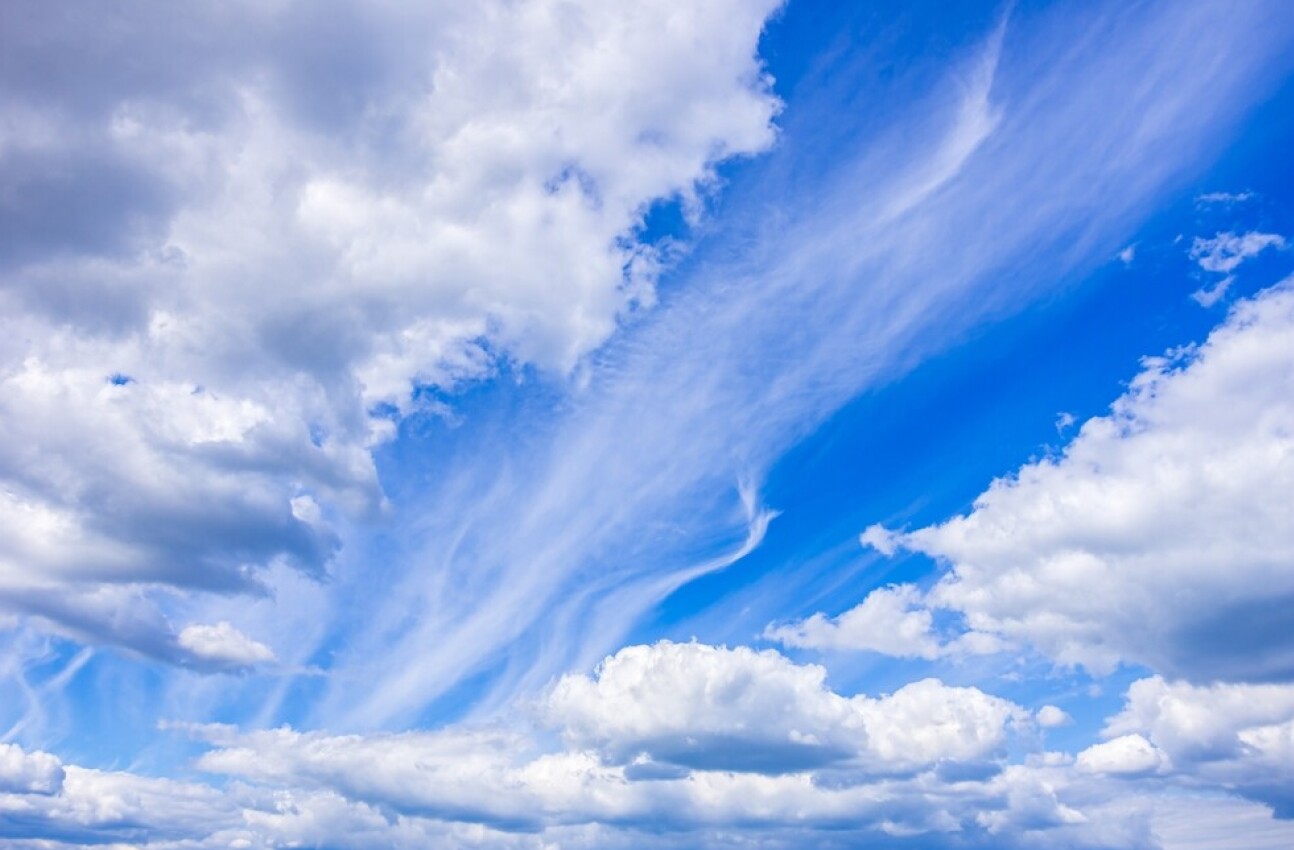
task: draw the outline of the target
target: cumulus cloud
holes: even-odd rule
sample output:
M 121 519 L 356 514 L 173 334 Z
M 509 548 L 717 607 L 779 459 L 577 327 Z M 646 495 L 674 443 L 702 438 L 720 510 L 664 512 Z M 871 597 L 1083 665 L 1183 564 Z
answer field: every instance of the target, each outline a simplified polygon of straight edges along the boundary
M 1218 684 L 1199 686 L 1155 676 L 1131 684 L 1124 709 L 1107 722 L 1105 734 L 1120 736 L 1096 748 L 1109 747 L 1124 739 L 1137 738 L 1164 755 L 1164 762 L 1174 773 L 1226 788 L 1272 806 L 1279 817 L 1294 818 L 1294 718 L 1294 684 Z
M 1009 721 L 1022 717 L 1019 707 L 973 688 L 948 687 L 933 679 L 916 682 L 880 699 L 841 696 L 826 688 L 826 669 L 816 665 L 796 665 L 776 652 L 667 642 L 626 648 L 605 660 L 593 676 L 567 675 L 558 682 L 545 702 L 546 717 L 561 726 L 568 741 L 577 747 L 597 749 L 610 763 L 625 763 L 642 754 L 656 761 L 692 768 L 782 773 L 837 763 L 848 763 L 885 772 L 912 770 L 942 761 L 970 761 L 989 757 L 1004 743 Z
M 0 742 L 0 794 L 54 794 L 61 790 L 65 774 L 60 760 L 51 754 L 39 751 L 27 752 L 16 745 Z
M 178 644 L 200 658 L 218 664 L 225 664 L 235 667 L 247 667 L 275 660 L 275 654 L 266 646 L 244 635 L 227 622 L 222 621 L 214 625 L 195 624 L 186 627 L 178 634 Z
M 1077 755 L 1077 764 L 1079 769 L 1091 772 L 1121 775 L 1137 775 L 1153 772 L 1163 764 L 1163 755 L 1154 745 L 1139 734 L 1128 734 L 1092 746 Z
M 255 770 L 251 761 L 224 760 L 222 767 L 245 772 L 219 789 L 201 783 L 151 779 L 128 773 L 67 767 L 67 780 L 58 795 L 0 794 L 0 834 L 16 846 L 70 847 L 109 842 L 167 850 L 199 848 L 364 847 L 430 848 L 635 848 L 742 847 L 753 841 L 767 848 L 878 846 L 920 847 L 933 838 L 970 848 L 1002 847 L 1021 828 L 1031 837 L 1021 846 L 1042 848 L 1084 846 L 1127 848 L 1143 846 L 1145 812 L 1087 802 L 1088 816 L 1062 799 L 1089 796 L 1093 788 L 1078 786 L 1063 766 L 1019 765 L 987 780 L 940 781 L 932 775 L 918 782 L 833 786 L 816 784 L 804 776 L 769 777 L 727 773 L 697 774 L 682 780 L 628 781 L 620 771 L 594 771 L 588 758 L 538 761 L 531 767 L 482 775 L 463 772 L 459 788 L 436 777 L 443 765 L 412 741 L 421 763 L 411 764 L 410 753 L 361 737 L 301 740 L 262 733 L 245 743 L 266 747 L 267 770 Z M 292 774 L 274 772 L 292 759 L 291 747 L 313 749 L 311 765 L 297 761 Z M 345 764 L 366 771 L 352 781 L 336 782 Z M 401 774 L 418 784 L 400 791 L 388 774 Z M 277 777 L 273 786 L 246 779 L 256 775 Z M 509 820 L 495 820 L 493 811 L 510 806 Z
M 924 679 L 883 697 L 844 696 L 827 689 L 821 667 L 795 664 L 773 652 L 664 642 L 622 649 L 590 676 L 573 674 L 557 682 L 535 710 L 539 727 L 450 725 L 435 731 L 349 735 L 279 729 L 248 731 L 221 725 L 181 725 L 208 748 L 195 766 L 225 778 L 220 787 L 63 765 L 53 756 L 0 746 L 0 834 L 12 841 L 38 839 L 59 847 L 111 841 L 162 848 L 333 846 L 351 847 L 620 848 L 740 847 L 753 841 L 770 848 L 953 845 L 962 847 L 1139 848 L 1150 846 L 1154 801 L 1139 795 L 1138 776 L 1169 776 L 1181 768 L 1186 750 L 1170 735 L 1193 734 L 1192 716 L 1165 699 L 1257 704 L 1233 717 L 1240 742 L 1290 713 L 1291 697 L 1270 689 L 1225 695 L 1148 680 L 1133 687 L 1126 713 L 1110 723 L 1109 740 L 1073 757 L 1051 752 L 1009 757 L 1001 748 L 1007 726 L 1028 716 L 1021 708 L 978 691 Z M 850 750 L 836 762 L 818 757 L 787 770 L 786 741 Z M 669 737 L 689 742 L 680 760 L 665 761 L 680 752 L 659 747 Z M 736 745 L 759 755 L 734 758 Z
M 933 631 L 933 615 L 922 605 L 923 595 L 914 585 L 895 585 L 874 590 L 856 607 L 832 619 L 819 613 L 797 623 L 767 628 L 763 636 L 787 646 L 868 650 L 898 657 L 934 658 L 940 654 L 941 647 Z M 877 543 L 887 548 L 885 539 Z
M 1070 715 L 1062 709 L 1053 705 L 1045 705 L 1038 710 L 1036 714 L 1037 723 L 1044 728 L 1053 728 L 1066 725 L 1072 722 Z
M 946 561 L 950 570 L 929 595 L 929 604 L 961 612 L 972 629 L 1030 643 L 1063 664 L 1081 664 L 1101 674 L 1120 662 L 1140 663 L 1165 674 L 1197 681 L 1274 679 L 1294 676 L 1294 653 L 1288 640 L 1287 613 L 1294 600 L 1294 502 L 1286 497 L 1294 488 L 1294 288 L 1286 282 L 1240 304 L 1203 344 L 1144 361 L 1146 366 L 1108 416 L 1088 420 L 1061 456 L 1035 462 L 992 484 L 967 515 L 902 535 L 902 545 Z
M 283 562 L 314 576 L 327 568 L 349 520 L 371 516 L 385 505 L 370 452 L 408 415 L 429 408 L 427 388 L 444 391 L 492 373 L 501 360 L 566 371 L 634 311 L 650 306 L 662 255 L 638 236 L 652 202 L 676 200 L 696 214 L 718 161 L 768 147 L 777 105 L 755 55 L 759 33 L 777 3 L 728 1 L 681 9 L 646 0 L 640 3 L 437 4 L 413 9 L 384 3 L 196 4 L 179 17 L 150 5 L 86 8 L 71 20 L 42 2 L 19 3 L 3 33 L 5 101 L 0 110 L 0 185 L 7 234 L 0 259 L 0 605 L 31 614 L 30 598 L 65 595 L 69 604 L 42 607 L 41 616 L 99 642 L 141 645 L 105 620 L 88 630 L 74 600 L 102 585 L 136 587 L 129 622 L 163 622 L 166 602 L 152 587 L 258 593 L 264 566 Z

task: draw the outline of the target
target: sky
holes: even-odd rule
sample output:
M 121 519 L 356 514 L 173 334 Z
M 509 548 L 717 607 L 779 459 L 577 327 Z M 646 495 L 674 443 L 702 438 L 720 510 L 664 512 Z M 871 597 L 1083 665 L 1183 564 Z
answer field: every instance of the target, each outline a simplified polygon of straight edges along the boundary
M 11 0 L 0 11 L 0 846 L 7 848 L 479 848 L 483 850 L 916 849 L 1257 850 L 1294 847 L 1294 52 L 1294 7 L 1282 0 L 1081 3 L 582 0 L 47 3 Z

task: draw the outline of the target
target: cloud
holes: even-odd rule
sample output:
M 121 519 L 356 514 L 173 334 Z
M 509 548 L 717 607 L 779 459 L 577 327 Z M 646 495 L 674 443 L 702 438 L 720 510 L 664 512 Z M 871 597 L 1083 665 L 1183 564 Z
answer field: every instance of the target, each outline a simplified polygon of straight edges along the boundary
M 1006 647 L 1002 640 L 989 633 L 970 631 L 945 637 L 934 629 L 934 616 L 926 603 L 926 594 L 912 584 L 887 586 L 871 591 L 860 604 L 832 619 L 818 613 L 798 622 L 765 628 L 764 637 L 787 646 L 825 650 L 869 651 L 896 657 L 934 659 L 939 657 L 997 653 Z M 878 526 L 871 526 L 860 536 L 884 554 L 892 554 L 901 543 L 902 535 L 889 532 Z
M 894 585 L 872 591 L 861 604 L 835 618 L 828 618 L 819 613 L 797 623 L 766 629 L 763 637 L 793 647 L 829 648 L 872 651 L 897 657 L 935 658 L 940 654 L 941 647 L 933 631 L 933 615 L 922 604 L 923 596 L 914 585 Z
M 262 594 L 266 568 L 284 563 L 317 578 L 328 568 L 350 523 L 370 521 L 387 508 L 372 455 L 405 417 L 435 407 L 424 399 L 493 374 L 501 362 L 563 373 L 611 335 L 620 322 L 651 305 L 663 256 L 640 236 L 649 205 L 676 200 L 696 212 L 713 185 L 716 163 L 767 148 L 778 103 L 755 55 L 759 33 L 776 2 L 726 2 L 666 13 L 658 4 L 480 4 L 412 9 L 338 1 L 321 6 L 291 2 L 262 7 L 200 2 L 178 17 L 150 7 L 94 8 L 69 20 L 42 4 L 22 2 L 5 30 L 0 185 L 8 233 L 0 259 L 0 515 L 9 519 L 0 548 L 0 606 L 41 616 L 84 639 L 139 648 L 142 640 L 73 608 L 102 588 L 133 587 L 129 624 L 164 623 L 174 606 L 163 589 Z M 67 603 L 31 608 L 29 599 L 61 595 Z
M 234 628 L 227 622 L 223 621 L 215 625 L 204 625 L 196 624 L 185 627 L 178 635 L 178 644 L 200 658 L 221 664 L 226 664 L 236 667 L 247 667 L 275 660 L 275 655 L 268 647 L 249 638 Z
M 1164 759 L 1159 750 L 1139 734 L 1128 734 L 1094 745 L 1078 754 L 1077 763 L 1079 769 L 1090 772 L 1120 775 L 1139 775 L 1153 772 L 1162 766 Z
M 46 752 L 26 752 L 16 745 L 0 742 L 0 794 L 56 794 L 61 790 L 64 778 L 64 771 L 58 758 Z
M 1227 789 L 1272 806 L 1278 817 L 1294 818 L 1294 702 L 1294 684 L 1218 684 L 1198 686 L 1183 682 L 1170 682 L 1157 675 L 1131 684 L 1123 710 L 1108 721 L 1104 734 L 1121 736 L 1096 748 L 1109 747 L 1125 739 L 1136 738 L 1163 755 L 1163 764 L 1172 773 Z
M 1191 295 L 1204 308 L 1210 307 L 1221 299 L 1234 281 L 1233 272 L 1245 261 L 1259 255 L 1270 246 L 1282 250 L 1286 245 L 1286 241 L 1281 235 L 1254 232 L 1237 235 L 1231 232 L 1219 233 L 1212 239 L 1194 238 L 1189 256 L 1205 271 L 1225 275 L 1210 286 L 1203 287 Z
M 654 645 L 629 647 L 606 659 L 593 676 L 567 675 L 558 682 L 545 703 L 546 717 L 563 728 L 567 740 L 576 747 L 597 749 L 610 763 L 625 763 L 642 754 L 659 762 L 699 769 L 782 773 L 846 762 L 882 772 L 913 770 L 939 762 L 985 759 L 1004 743 L 1008 722 L 1021 716 L 1018 707 L 973 688 L 952 688 L 932 679 L 910 684 L 885 698 L 843 697 L 825 689 L 826 670 L 816 665 L 798 666 L 775 652 L 663 642 Z
M 1220 192 L 1203 193 L 1197 196 L 1196 201 L 1197 206 L 1219 205 L 1230 206 L 1250 200 L 1255 196 L 1253 192 L 1246 191 L 1236 193 Z
M 1106 416 L 1089 420 L 1061 455 L 1024 466 L 1013 476 L 995 481 L 967 515 L 902 535 L 902 545 L 946 561 L 950 570 L 929 595 L 929 603 L 963 613 L 972 629 L 1030 643 L 1063 664 L 1081 664 L 1100 674 L 1125 661 L 1194 681 L 1284 679 L 1294 676 L 1285 613 L 1294 598 L 1294 579 L 1287 566 L 1294 558 L 1294 504 L 1283 495 L 1294 490 L 1294 288 L 1284 283 L 1238 305 L 1202 345 L 1145 361 L 1145 368 Z
M 220 725 L 176 725 L 206 746 L 195 767 L 223 778 L 218 786 L 87 769 L 11 746 L 0 750 L 0 775 L 28 777 L 0 788 L 0 835 L 12 841 L 39 839 L 54 847 L 113 841 L 160 848 L 335 846 L 534 848 L 735 848 L 753 841 L 768 848 L 951 845 L 969 848 L 1146 848 L 1157 803 L 1143 793 L 1138 777 L 1168 765 L 1159 750 L 1182 752 L 1162 731 L 1166 723 L 1191 732 L 1193 715 L 1164 700 L 1156 688 L 1196 702 L 1203 692 L 1150 680 L 1134 685 L 1125 718 L 1112 719 L 1107 735 L 1121 735 L 1073 758 L 1060 753 L 1029 753 L 1009 755 L 1002 745 L 1007 727 L 1026 716 L 1022 709 L 974 689 L 950 687 L 932 679 L 910 683 L 887 697 L 841 696 L 826 688 L 821 667 L 795 664 L 773 652 L 664 642 L 626 648 L 607 660 L 594 676 L 569 675 L 535 706 L 540 727 L 450 725 L 435 731 L 346 735 L 278 729 L 247 731 Z M 1290 707 L 1256 690 L 1223 701 L 1256 704 L 1233 718 L 1239 725 L 1265 723 Z M 785 742 L 832 744 L 853 754 L 844 760 L 804 762 L 787 771 Z M 688 742 L 682 764 L 660 761 L 665 740 Z M 1159 731 L 1122 732 L 1127 724 L 1153 726 Z M 732 761 L 738 745 L 747 757 Z
M 1037 711 L 1036 718 L 1039 725 L 1044 728 L 1054 728 L 1066 725 L 1072 723 L 1072 719 L 1068 713 L 1056 706 L 1052 705 L 1045 705 Z

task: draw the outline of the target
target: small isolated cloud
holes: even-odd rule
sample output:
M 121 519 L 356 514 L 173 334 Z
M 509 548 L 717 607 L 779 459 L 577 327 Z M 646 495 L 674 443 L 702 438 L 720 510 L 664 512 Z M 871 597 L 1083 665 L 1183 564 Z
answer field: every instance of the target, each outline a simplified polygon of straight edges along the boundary
M 1282 236 L 1275 234 L 1252 232 L 1239 235 L 1230 232 L 1220 233 L 1210 239 L 1194 238 L 1189 256 L 1205 271 L 1223 274 L 1230 274 L 1244 262 L 1258 255 L 1268 248 L 1284 248 L 1287 242 Z
M 764 637 L 787 646 L 820 649 L 840 649 L 872 651 L 896 657 L 935 658 L 941 653 L 941 646 L 933 631 L 933 616 L 924 606 L 922 593 L 914 585 L 894 585 L 872 591 L 861 604 L 832 619 L 818 612 L 805 620 L 786 625 L 766 628 Z
M 1077 420 L 1073 413 L 1061 411 L 1057 416 L 1055 423 L 1055 427 L 1058 433 L 1062 433 L 1067 430 L 1075 424 Z
M 1215 283 L 1199 288 L 1191 294 L 1191 298 L 1203 307 L 1207 308 L 1211 307 L 1223 298 L 1235 280 L 1234 275 L 1228 275 Z
M 1237 193 L 1218 192 L 1204 193 L 1195 198 L 1197 206 L 1211 206 L 1216 205 L 1229 206 L 1245 202 L 1255 197 L 1254 193 L 1249 191 L 1244 191 Z
M 244 635 L 227 622 L 222 621 L 214 625 L 193 624 L 183 629 L 178 636 L 178 645 L 203 661 L 239 668 L 275 661 L 275 655 L 270 648 Z
M 1128 734 L 1090 747 L 1079 754 L 1076 762 L 1079 769 L 1086 772 L 1122 775 L 1142 775 L 1155 772 L 1164 765 L 1164 755 L 1151 743 L 1139 734 Z
M 1135 257 L 1136 251 L 1136 244 L 1130 244 L 1119 252 L 1116 256 L 1125 266 L 1131 265 Z
M 1045 705 L 1037 711 L 1036 716 L 1037 723 L 1044 728 L 1054 728 L 1066 725 L 1072 722 L 1072 719 L 1068 713 L 1054 705 Z

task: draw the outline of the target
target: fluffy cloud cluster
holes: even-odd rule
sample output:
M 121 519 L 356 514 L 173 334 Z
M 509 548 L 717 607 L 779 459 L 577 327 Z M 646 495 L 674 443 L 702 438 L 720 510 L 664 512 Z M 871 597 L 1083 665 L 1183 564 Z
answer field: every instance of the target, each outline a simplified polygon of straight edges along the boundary
M 941 761 L 971 761 L 986 758 L 1004 743 L 1007 723 L 1024 717 L 1018 707 L 973 688 L 951 688 L 933 679 L 915 682 L 884 698 L 844 697 L 826 688 L 826 670 L 816 665 L 795 665 L 776 652 L 664 642 L 651 646 L 628 647 L 605 661 L 594 676 L 570 675 L 560 680 L 547 701 L 547 715 L 564 729 L 567 740 L 576 747 L 596 749 L 605 760 L 619 765 L 639 758 L 694 769 L 784 773 L 842 762 L 884 772 L 913 771 Z
M 529 846 L 537 834 L 560 846 L 618 846 L 618 829 L 702 830 L 722 847 L 722 832 L 753 827 L 868 835 L 878 842 L 937 832 L 974 847 L 1026 823 L 1064 843 L 1087 828 L 1087 817 L 1063 799 L 1071 782 L 1087 782 L 1056 756 L 1007 766 L 1002 746 L 1022 709 L 973 688 L 949 687 L 935 680 L 918 681 L 884 697 L 842 696 L 826 688 L 821 667 L 796 665 L 774 652 L 664 642 L 627 648 L 607 659 L 593 676 L 571 675 L 556 683 L 538 708 L 538 718 L 567 744 L 554 748 L 542 727 L 526 733 L 452 726 L 440 731 L 361 736 L 274 730 L 247 733 L 219 725 L 189 728 L 212 748 L 198 760 L 198 768 L 233 778 L 223 792 L 204 786 L 61 766 L 52 756 L 10 748 L 0 753 L 7 783 L 0 797 L 0 833 L 13 838 L 59 835 L 144 842 L 195 841 L 201 846 L 281 847 L 336 828 L 344 846 L 362 846 L 363 839 L 418 846 L 452 845 L 470 825 L 484 846 Z
M 33 794 L 55 794 L 62 788 L 64 773 L 61 764 L 56 757 L 44 752 L 26 752 L 16 745 L 0 743 L 0 793 Z
M 405 5 L 339 3 L 197 4 L 178 17 L 164 4 L 89 7 L 72 16 L 38 1 L 10 8 L 3 36 L 5 102 L 0 108 L 0 191 L 5 233 L 0 260 L 0 607 L 38 615 L 66 633 L 201 667 L 211 641 L 181 637 L 147 598 L 149 587 L 257 592 L 263 565 L 279 562 L 318 575 L 340 544 L 339 523 L 382 509 L 371 452 L 406 414 L 429 406 L 429 393 L 490 373 L 500 357 L 563 370 L 606 338 L 625 314 L 650 303 L 660 252 L 638 238 L 649 205 L 674 198 L 693 209 L 718 160 L 766 148 L 776 107 L 755 55 L 759 33 L 776 3 L 727 0 L 682 8 L 653 0 L 624 4 L 548 2 Z
M 1294 467 L 1294 287 L 1284 283 L 1240 304 L 1203 344 L 1149 360 L 1109 416 L 1090 419 L 1060 456 L 1027 465 L 1012 477 L 995 481 L 966 516 L 890 538 L 875 530 L 870 536 L 947 561 L 951 570 L 928 595 L 927 604 L 963 613 L 971 630 L 1033 645 L 1062 664 L 1080 664 L 1100 674 L 1125 661 L 1194 681 L 1287 679 L 1294 676 L 1294 649 L 1289 641 L 1288 612 L 1294 601 Z M 878 606 L 864 606 L 840 619 L 855 631 L 870 629 L 852 622 Z
M 557 682 L 535 708 L 538 725 L 524 731 L 453 725 L 437 731 L 348 736 L 280 729 L 248 732 L 216 725 L 182 727 L 209 747 L 195 766 L 226 779 L 217 786 L 62 765 L 54 756 L 0 744 L 0 836 L 17 846 L 67 847 L 114 842 L 153 848 L 406 847 L 575 848 L 793 847 L 899 847 L 1143 848 L 1155 846 L 1153 801 L 1123 787 L 1130 775 L 1218 770 L 1275 740 L 1269 729 L 1294 717 L 1294 694 L 1280 687 L 1194 689 L 1153 679 L 1135 684 L 1127 709 L 1106 730 L 1113 740 L 1078 755 L 1039 752 L 1009 759 L 1000 745 L 1024 716 L 1021 708 L 975 689 L 922 680 L 883 697 L 843 696 L 826 688 L 821 667 L 795 664 L 773 652 L 665 642 L 627 648 L 607 659 L 592 676 L 573 674 Z M 1288 779 L 1279 748 L 1262 751 L 1277 783 Z M 1200 709 L 1225 705 L 1226 723 L 1200 727 Z M 801 746 L 797 764 L 788 763 L 788 741 Z M 688 742 L 682 749 L 660 746 L 672 740 Z
M 1294 818 L 1294 684 L 1220 684 L 1197 686 L 1182 682 L 1168 682 L 1157 676 L 1135 682 L 1129 689 L 1125 708 L 1108 722 L 1105 732 L 1113 740 L 1095 746 L 1079 756 L 1079 763 L 1100 770 L 1125 773 L 1134 767 L 1203 780 L 1271 805 L 1279 817 Z

